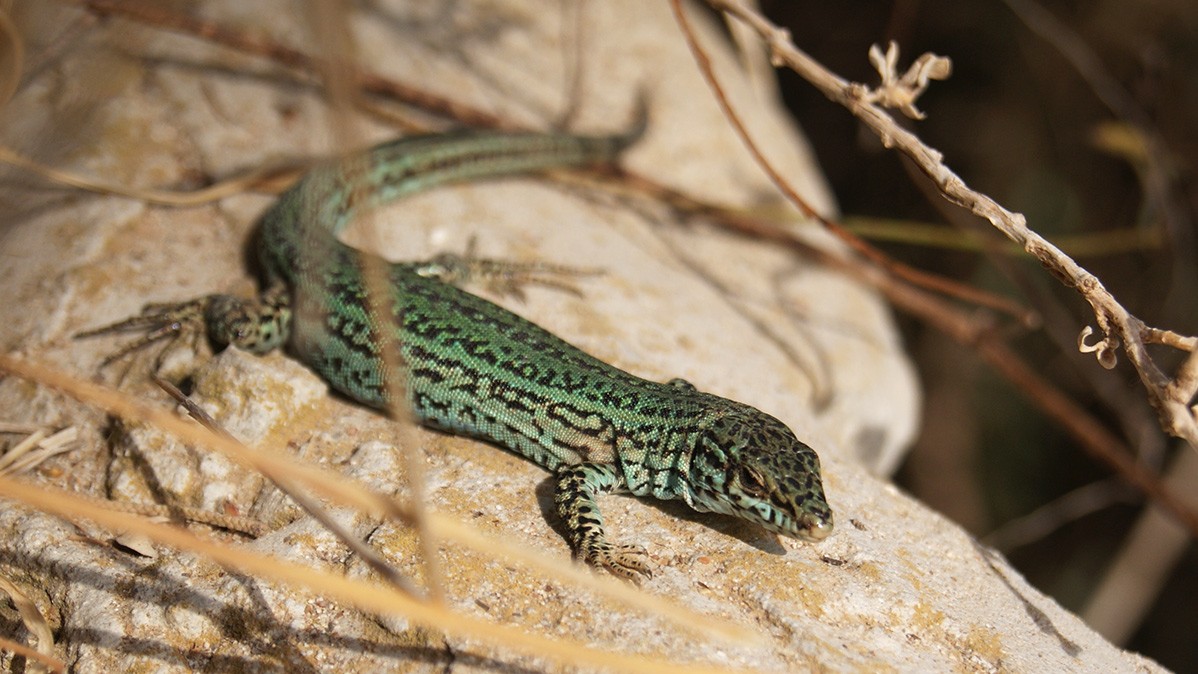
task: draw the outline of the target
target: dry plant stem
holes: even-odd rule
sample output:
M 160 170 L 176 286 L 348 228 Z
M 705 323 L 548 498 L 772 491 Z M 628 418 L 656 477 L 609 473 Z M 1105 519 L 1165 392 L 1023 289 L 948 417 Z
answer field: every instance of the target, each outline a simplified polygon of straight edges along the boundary
M 686 215 L 707 217 L 720 226 L 751 238 L 784 244 L 801 255 L 834 263 L 839 266 L 846 264 L 861 266 L 860 260 L 852 262 L 806 243 L 790 230 L 781 228 L 769 221 L 746 215 L 742 212 L 699 201 L 690 196 L 630 171 L 620 170 L 621 184 L 666 203 Z M 1032 325 L 1039 319 L 1025 307 L 1007 297 L 965 285 L 944 277 L 932 277 L 935 281 L 933 289 L 944 295 L 962 300 L 1012 316 L 1023 325 Z M 902 282 L 888 273 L 880 275 L 871 275 L 866 281 L 884 291 L 884 287 Z
M 19 443 L 0 455 L 0 474 L 9 474 L 18 473 L 28 469 L 45 458 L 52 456 L 54 452 L 46 452 L 46 447 L 50 442 L 45 429 L 37 429 Z M 71 437 L 65 442 L 55 442 L 51 447 L 65 452 L 76 437 Z M 73 436 L 77 436 L 77 432 L 72 426 L 64 431 Z M 39 448 L 36 452 L 45 456 L 34 455 L 35 448 Z
M 976 231 L 987 242 L 986 251 L 991 264 L 1012 282 L 1026 302 L 1037 311 L 1042 320 L 1042 329 L 1064 355 L 1077 348 L 1077 322 L 1061 297 L 1031 278 L 1032 268 L 997 252 L 998 245 L 1016 247 L 1013 243 L 1004 239 L 969 214 L 941 198 L 939 192 L 922 173 L 918 173 L 911 161 L 905 160 L 900 163 L 931 206 L 959 231 L 966 232 Z M 1151 407 L 1136 388 L 1129 386 L 1125 378 L 1103 368 L 1092 368 L 1082 359 L 1068 358 L 1086 384 L 1117 420 L 1124 437 L 1134 441 L 1134 455 L 1149 465 L 1159 465 L 1159 460 L 1166 447 L 1165 436 Z
M 52 632 L 47 621 L 38 608 L 20 589 L 6 577 L 0 575 L 0 590 L 7 594 L 12 603 L 17 610 L 25 627 L 37 640 L 36 649 L 30 649 L 34 652 L 25 655 L 32 655 L 39 660 L 31 665 L 31 669 L 35 672 L 41 672 L 47 669 L 41 662 L 44 657 L 56 662 L 53 658 L 54 648 L 54 641 Z
M 1126 446 L 1104 426 L 1088 415 L 1082 408 L 1016 356 L 1005 343 L 997 339 L 987 337 L 977 343 L 977 350 L 989 364 L 1032 398 L 1043 411 L 1056 420 L 1080 442 L 1156 503 L 1171 513 L 1198 539 L 1198 515 L 1192 510 L 1153 472 L 1135 460 Z
M 189 17 L 161 8 L 146 1 L 128 2 L 121 0 L 81 0 L 81 6 L 97 14 L 118 16 L 175 32 L 194 36 L 233 48 L 241 52 L 260 56 L 285 66 L 309 73 L 319 72 L 320 68 L 318 60 L 298 50 L 288 47 L 268 38 L 215 23 Z M 354 85 L 368 92 L 404 102 L 435 114 L 443 115 L 473 126 L 496 128 L 512 128 L 510 124 L 495 115 L 384 77 L 366 69 L 353 66 L 347 69 Z
M 886 269 L 896 278 L 918 286 L 977 303 L 988 298 L 989 294 L 983 293 L 975 289 L 948 281 L 942 277 L 919 270 L 893 260 L 848 230 L 822 216 L 803 199 L 763 155 L 728 100 L 714 72 L 710 60 L 700 45 L 681 7 L 681 0 L 671 0 L 676 19 L 702 73 L 729 122 L 759 165 L 784 196 L 806 216 L 816 221 L 868 260 Z
M 347 0 L 308 0 L 311 31 L 320 37 L 320 50 L 324 57 L 314 63 L 334 110 L 340 136 L 346 146 L 359 145 L 349 125 L 355 90 L 353 80 L 358 67 L 353 62 L 354 46 L 346 20 L 348 9 Z M 398 404 L 391 404 L 386 411 L 393 420 L 399 423 L 401 456 L 408 488 L 408 507 L 419 542 L 428 600 L 439 603 L 443 601 L 444 582 L 437 542 L 428 524 L 424 459 L 412 430 L 417 423 L 408 409 Z M 359 256 L 368 309 L 375 316 L 394 316 L 396 321 L 403 320 L 392 307 L 386 264 L 380 257 Z M 383 372 L 393 374 L 386 381 L 387 393 L 391 401 L 407 400 L 400 345 L 393 331 L 383 330 L 371 335 L 378 346 Z M 407 583 L 384 563 L 368 551 L 368 562 L 389 581 L 409 587 Z M 378 226 L 361 227 L 367 250 L 378 250 L 381 246 Z M 355 550 L 363 549 L 355 540 Z M 369 168 L 363 164 L 358 170 Z
M 120 0 L 81 0 L 84 6 L 98 13 L 116 15 L 157 27 L 203 38 L 307 72 L 317 72 L 319 60 L 304 53 L 261 36 L 252 35 L 224 25 L 194 19 L 139 3 Z M 465 105 L 371 74 L 365 74 L 351 68 L 357 75 L 357 86 L 385 97 L 409 104 L 435 114 L 440 114 L 466 125 L 488 128 L 511 129 L 518 127 L 500 118 Z M 1024 308 L 1006 298 L 900 265 L 862 243 L 886 264 L 897 265 L 921 284 L 953 297 L 1012 315 L 1026 325 L 1034 323 L 1035 318 Z M 622 173 L 630 185 L 666 200 L 688 211 L 707 214 L 725 220 L 743 221 L 752 230 L 754 221 L 731 211 L 697 201 L 651 180 L 628 173 Z M 358 99 L 357 104 L 376 116 L 379 112 L 367 103 Z M 808 208 L 808 213 L 821 222 L 833 226 Z
M 388 497 L 371 491 L 335 471 L 319 469 L 296 460 L 270 453 L 255 451 L 230 438 L 218 435 L 168 412 L 101 385 L 82 381 L 60 371 L 0 354 L 0 370 L 54 389 L 115 416 L 152 425 L 189 443 L 214 449 L 262 473 L 271 479 L 298 484 L 335 503 L 359 509 L 373 517 L 388 517 L 410 525 L 412 518 L 407 507 Z M 526 548 L 485 536 L 462 522 L 430 511 L 429 524 L 438 537 L 531 567 L 543 576 L 554 578 L 585 588 L 707 635 L 743 644 L 761 644 L 762 633 L 747 630 L 720 620 L 688 611 L 649 595 L 626 583 L 597 575 L 578 565 L 566 564 L 560 559 L 530 552 Z
M 429 513 L 426 503 L 426 485 L 424 459 L 413 431 L 416 421 L 409 410 L 401 404 L 393 403 L 387 409 L 388 416 L 401 425 L 401 450 L 408 488 L 407 510 L 412 524 L 417 531 L 422 556 L 429 599 L 438 603 L 443 602 L 444 580 L 439 559 L 437 539 L 429 523 Z M 362 275 L 367 292 L 367 304 L 372 314 L 378 316 L 395 316 L 396 321 L 403 320 L 391 305 L 392 294 L 388 291 L 385 261 L 381 258 L 361 255 Z M 391 401 L 407 400 L 400 345 L 394 330 L 381 330 L 372 336 L 379 342 L 379 355 L 382 361 L 382 371 L 394 374 L 385 382 Z M 362 228 L 366 237 L 377 239 L 377 227 Z
M 94 192 L 115 195 L 163 205 L 180 207 L 201 205 L 230 196 L 240 194 L 265 182 L 279 179 L 281 174 L 298 173 L 296 169 L 279 167 L 263 167 L 242 175 L 199 190 L 187 192 L 140 188 L 131 188 L 105 182 L 44 166 L 4 146 L 0 146 L 0 161 L 22 168 L 55 182 Z
M 586 60 L 583 56 L 586 52 L 588 33 L 587 13 L 589 6 L 588 0 L 576 0 L 578 1 L 561 3 L 562 24 L 570 28 L 562 28 L 571 32 L 568 39 L 562 39 L 562 59 L 566 76 L 566 80 L 564 88 L 567 93 L 565 108 L 556 126 L 565 129 L 571 128 L 580 111 L 587 80 Z
M 40 653 L 33 649 L 6 638 L 0 638 L 0 650 L 6 650 L 18 655 L 40 662 L 46 667 L 46 671 L 52 671 L 61 674 L 65 674 L 66 670 L 66 664 L 60 660 Z M 38 671 L 32 669 L 32 664 L 30 671 Z
M 1045 539 L 1065 525 L 1108 508 L 1117 503 L 1128 503 L 1136 493 L 1117 477 L 1112 476 L 1077 488 L 1044 504 L 1027 514 L 1006 522 L 981 538 L 980 542 L 1005 554 L 1023 546 Z
M 309 497 L 288 481 L 273 481 L 276 487 L 294 501 L 307 513 L 332 533 L 373 569 L 388 583 L 400 591 L 417 598 L 419 594 L 414 586 L 401 576 L 372 549 L 343 527 L 314 499 Z M 182 406 L 192 418 L 217 435 L 236 442 L 232 435 L 174 385 L 156 376 L 154 381 Z
M 1028 228 L 1022 215 L 1008 211 L 992 199 L 971 189 L 943 163 L 941 154 L 921 142 L 914 134 L 899 127 L 884 109 L 864 101 L 865 89 L 837 77 L 794 46 L 786 32 L 734 0 L 707 0 L 713 7 L 725 11 L 754 28 L 768 45 L 775 63 L 788 66 L 815 86 L 830 99 L 841 104 L 878 134 L 884 145 L 904 152 L 938 186 L 945 198 L 988 220 L 996 228 L 1034 257 L 1065 285 L 1078 291 L 1092 307 L 1100 330 L 1106 335 L 1100 354 L 1113 354 L 1120 342 L 1148 392 L 1150 401 L 1157 410 L 1163 430 L 1184 439 L 1198 451 L 1198 420 L 1189 405 L 1190 398 L 1173 397 L 1187 391 L 1170 388 L 1170 379 L 1153 363 L 1144 346 L 1147 326 L 1118 303 L 1098 279 L 1041 236 Z M 1192 338 L 1177 336 L 1178 341 L 1189 343 L 1193 351 Z
M 0 433 L 14 433 L 23 435 L 27 435 L 35 433 L 40 430 L 44 430 L 42 426 L 37 424 L 8 422 L 0 421 Z
M 76 497 L 86 501 L 96 508 L 146 517 L 159 517 L 170 520 L 196 523 L 257 537 L 269 532 L 266 524 L 251 518 L 226 515 L 193 507 L 168 505 L 123 502 L 77 494 Z
M 153 524 L 125 514 L 93 510 L 85 516 L 106 527 L 141 533 L 159 543 L 194 552 L 218 563 L 257 577 L 291 584 L 376 614 L 401 615 L 427 627 L 470 639 L 478 639 L 506 650 L 540 658 L 550 658 L 573 666 L 650 674 L 730 674 L 730 670 L 691 664 L 679 665 L 656 658 L 605 651 L 579 642 L 551 639 L 510 627 L 470 617 L 437 604 L 419 601 L 392 588 L 313 569 L 303 565 L 204 540 L 177 528 Z M 6 478 L 0 478 L 0 492 L 43 511 L 69 517 L 75 516 L 87 505 L 64 492 L 54 493 Z

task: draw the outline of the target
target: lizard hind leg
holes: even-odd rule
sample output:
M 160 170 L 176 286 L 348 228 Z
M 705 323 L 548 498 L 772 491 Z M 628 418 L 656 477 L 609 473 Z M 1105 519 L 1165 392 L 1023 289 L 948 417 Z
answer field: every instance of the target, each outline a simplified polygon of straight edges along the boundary
M 686 380 L 681 378 L 674 378 L 668 381 L 667 384 L 675 388 L 686 391 L 697 391 L 697 388 L 693 384 Z
M 520 301 L 525 299 L 523 287 L 527 285 L 540 285 L 581 297 L 582 293 L 571 281 L 577 278 L 603 274 L 602 270 L 575 267 L 539 261 L 518 261 L 484 258 L 475 256 L 475 238 L 471 237 L 464 254 L 442 253 L 416 267 L 416 273 L 457 287 L 472 282 L 480 283 L 490 291 L 504 297 L 511 297 Z
M 581 464 L 564 465 L 556 471 L 555 503 L 560 517 L 564 520 L 575 556 L 594 566 L 601 567 L 620 577 L 631 580 L 638 580 L 643 577 L 651 577 L 652 571 L 647 552 L 639 545 L 614 545 L 607 538 L 602 519 L 595 497 L 599 494 L 613 491 L 619 484 L 616 464 L 586 462 Z

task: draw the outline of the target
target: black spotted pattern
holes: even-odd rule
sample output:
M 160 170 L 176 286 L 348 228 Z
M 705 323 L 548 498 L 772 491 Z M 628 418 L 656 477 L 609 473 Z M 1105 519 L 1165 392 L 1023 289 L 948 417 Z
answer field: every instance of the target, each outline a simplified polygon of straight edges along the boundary
M 415 272 L 422 263 L 387 264 L 390 294 L 375 314 L 366 298 L 359 252 L 337 241 L 337 233 L 361 211 L 443 183 L 609 161 L 640 132 L 621 137 L 593 138 L 543 134 L 470 133 L 402 139 L 315 169 L 279 199 L 263 218 L 259 248 L 268 286 L 284 290 L 273 305 L 286 309 L 289 326 L 278 320 L 262 331 L 276 342 L 290 335 L 290 350 L 343 393 L 369 406 L 406 403 L 423 424 L 488 440 L 529 458 L 557 475 L 556 503 L 577 556 L 629 578 L 649 573 L 648 556 L 637 546 L 614 546 L 607 539 L 595 497 L 614 490 L 663 499 L 682 499 L 697 509 L 730 513 L 788 535 L 817 540 L 831 532 L 831 514 L 823 495 L 817 456 L 779 421 L 751 407 L 699 391 L 681 379 L 664 384 L 648 381 L 603 363 L 526 320 L 468 292 Z M 392 336 L 402 351 L 402 373 L 385 372 L 379 347 Z M 404 383 L 402 402 L 389 400 L 397 379 Z M 229 308 L 221 319 L 247 331 Z

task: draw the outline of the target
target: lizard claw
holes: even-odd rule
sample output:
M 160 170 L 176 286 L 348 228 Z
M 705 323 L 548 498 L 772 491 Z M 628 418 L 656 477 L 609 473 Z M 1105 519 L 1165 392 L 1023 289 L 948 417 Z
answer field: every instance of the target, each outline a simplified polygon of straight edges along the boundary
M 76 333 L 73 338 L 84 338 L 106 334 L 139 330 L 145 331 L 143 335 L 125 344 L 104 358 L 99 367 L 103 368 L 131 353 L 157 341 L 168 339 L 172 341 L 185 334 L 203 332 L 205 298 L 182 303 L 170 304 L 155 303 L 146 305 L 142 313 L 114 323 Z
M 627 545 L 615 546 L 607 543 L 603 543 L 588 551 L 586 557 L 586 561 L 593 566 L 601 567 L 616 576 L 631 581 L 636 582 L 653 577 L 652 564 L 648 554 L 644 548 L 638 545 Z

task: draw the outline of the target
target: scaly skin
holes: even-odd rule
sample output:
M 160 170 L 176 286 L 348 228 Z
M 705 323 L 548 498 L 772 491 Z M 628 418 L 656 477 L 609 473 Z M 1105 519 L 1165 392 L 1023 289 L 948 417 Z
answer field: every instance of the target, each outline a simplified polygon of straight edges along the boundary
M 643 125 L 623 136 L 607 137 L 481 132 L 423 136 L 391 142 L 313 169 L 264 214 L 258 248 L 268 290 L 255 302 L 215 295 L 129 322 L 157 328 L 185 313 L 197 320 L 201 312 L 213 341 L 262 352 L 284 345 L 343 394 L 374 408 L 388 406 L 393 373 L 385 371 L 376 335 L 390 329 L 401 346 L 405 402 L 420 422 L 441 430 L 487 440 L 519 454 L 556 473 L 555 501 L 576 556 L 630 579 L 651 573 L 646 553 L 638 546 L 616 546 L 608 541 L 595 499 L 601 493 L 621 491 L 663 499 L 681 499 L 697 510 L 731 514 L 787 536 L 818 542 L 832 532 L 832 513 L 824 497 L 817 454 L 775 418 L 752 407 L 700 391 L 678 378 L 665 384 L 642 379 L 595 359 L 523 318 L 450 284 L 456 277 L 438 261 L 386 264 L 390 314 L 379 320 L 370 315 L 360 268 L 364 254 L 341 243 L 336 234 L 363 211 L 440 184 L 610 162 L 640 135 Z

